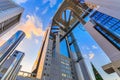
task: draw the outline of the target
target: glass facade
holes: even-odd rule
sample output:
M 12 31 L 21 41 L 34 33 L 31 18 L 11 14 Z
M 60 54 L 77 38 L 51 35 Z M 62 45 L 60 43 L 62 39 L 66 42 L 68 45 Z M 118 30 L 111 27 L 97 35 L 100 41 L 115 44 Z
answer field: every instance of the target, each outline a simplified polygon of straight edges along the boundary
M 17 32 L 5 43 L 0 47 L 0 57 L 5 54 L 6 54 L 5 57 L 7 54 L 8 50 L 9 50 L 15 46 L 15 44 L 17 44 L 21 39 L 21 38 L 25 36 L 24 32 L 20 31 Z
M 2 0 L 0 3 L 1 4 L 3 5 L 0 5 L 0 12 L 6 10 L 17 7 L 18 6 L 11 1 L 7 0 Z
M 120 39 L 119 41 L 120 37 L 120 20 L 117 19 L 107 15 L 100 12 L 96 11 L 91 17 L 93 21 L 98 25 L 94 27 L 96 28 L 95 29 L 99 31 L 103 36 L 104 34 L 104 38 L 105 36 L 112 44 L 113 42 L 113 45 L 117 47 L 119 50 L 120 48 Z

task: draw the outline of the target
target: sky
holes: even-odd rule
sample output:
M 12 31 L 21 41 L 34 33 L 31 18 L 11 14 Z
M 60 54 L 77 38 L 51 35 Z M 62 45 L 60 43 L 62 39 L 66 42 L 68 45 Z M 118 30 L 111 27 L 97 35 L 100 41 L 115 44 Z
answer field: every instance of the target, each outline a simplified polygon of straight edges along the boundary
M 1 45 L 7 40 L 18 30 L 22 30 L 26 33 L 26 37 L 24 39 L 16 49 L 21 51 L 25 53 L 25 55 L 21 63 L 23 72 L 24 71 L 31 72 L 31 70 L 35 60 L 36 59 L 41 46 L 41 42 L 44 35 L 45 31 L 47 27 L 50 23 L 56 11 L 59 7 L 63 0 L 12 0 L 14 1 L 18 4 L 22 6 L 24 8 L 24 12 L 22 16 L 21 21 L 17 26 L 8 32 L 0 38 L 0 45 Z M 102 66 L 110 62 L 109 58 L 106 55 L 101 49 L 99 46 L 92 38 L 83 27 L 82 25 L 77 25 L 80 27 L 80 31 L 75 31 L 77 30 L 76 28 L 74 31 L 79 33 L 75 36 L 77 38 L 77 42 L 79 46 L 80 45 L 79 47 L 81 50 L 83 56 L 84 56 L 86 63 L 88 63 L 92 62 L 105 80 L 120 80 L 118 76 L 115 74 L 113 74 L 109 75 L 102 70 L 101 66 Z M 67 56 L 66 51 L 67 50 L 63 50 L 62 54 Z M 65 45 L 64 43 L 61 45 Z M 91 66 L 90 69 L 88 70 L 91 70 Z M 90 64 L 87 65 L 90 66 Z M 79 35 L 80 34 L 82 35 Z
M 31 72 L 33 64 L 34 64 L 35 60 L 36 59 L 41 46 L 41 42 L 44 35 L 44 33 L 47 27 L 50 23 L 56 11 L 60 5 L 60 3 L 63 1 L 61 0 L 12 0 L 24 8 L 24 12 L 21 19 L 20 23 L 8 32 L 1 37 L 0 40 L 0 46 L 6 41 L 16 32 L 19 30 L 23 30 L 26 34 L 26 36 L 19 45 L 16 49 L 17 50 L 21 51 L 25 53 L 25 55 L 21 63 L 22 67 L 23 72 L 24 71 Z

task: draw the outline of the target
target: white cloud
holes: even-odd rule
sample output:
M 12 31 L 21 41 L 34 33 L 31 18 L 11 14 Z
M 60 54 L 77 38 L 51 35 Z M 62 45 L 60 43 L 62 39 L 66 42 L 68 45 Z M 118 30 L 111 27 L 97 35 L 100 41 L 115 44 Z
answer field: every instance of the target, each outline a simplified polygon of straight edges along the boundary
M 91 50 L 89 54 L 88 53 L 89 59 L 93 59 L 94 58 L 94 54 Z
M 41 14 L 46 14 L 49 8 L 50 7 L 46 7 L 42 12 Z
M 92 45 L 93 50 L 94 49 L 95 49 L 99 48 L 95 45 Z
M 50 7 L 53 7 L 57 2 L 57 0 L 49 0 L 50 2 Z
M 43 37 L 45 31 L 42 29 L 43 25 L 42 22 L 37 16 L 33 15 L 32 16 L 28 15 L 27 16 L 26 15 L 27 19 L 24 23 L 22 23 L 18 25 L 14 27 L 16 28 L 14 28 L 10 31 L 0 38 L 0 47 L 4 42 L 5 44 L 6 39 L 7 40 L 14 34 L 13 31 L 15 32 L 19 30 L 21 30 L 25 32 L 27 40 L 28 39 L 32 37 L 32 33 L 34 36 Z M 36 45 L 39 41 L 35 40 Z
M 84 46 L 86 45 L 82 46 L 82 49 L 85 50 L 90 50 L 89 46 Z
M 51 8 L 55 5 L 56 5 L 57 1 L 58 0 L 43 0 L 43 2 L 44 4 L 48 2 L 49 2 L 49 4 Z
M 38 44 L 39 42 L 39 40 L 37 39 L 35 39 L 35 43 Z
M 32 16 L 28 15 L 25 17 L 27 17 L 27 21 L 23 24 L 20 25 L 19 29 L 24 31 L 26 33 L 26 37 L 28 38 L 32 38 L 31 37 L 33 33 L 35 36 L 43 36 L 45 31 L 42 29 L 43 25 L 41 20 L 35 15 L 30 15 Z
M 27 2 L 27 0 L 12 0 L 19 4 Z
M 35 7 L 35 11 L 38 11 L 39 9 L 39 7 Z
M 48 2 L 50 0 L 43 0 L 43 2 L 44 4 Z

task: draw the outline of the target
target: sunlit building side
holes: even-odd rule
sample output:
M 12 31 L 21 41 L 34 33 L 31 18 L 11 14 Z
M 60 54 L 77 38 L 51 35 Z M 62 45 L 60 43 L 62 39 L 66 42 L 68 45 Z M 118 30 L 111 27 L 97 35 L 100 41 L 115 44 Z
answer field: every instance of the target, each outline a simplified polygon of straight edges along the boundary
M 85 3 L 79 3 L 79 1 L 73 0 L 65 0 L 61 5 L 54 16 L 52 22 L 51 26 L 47 29 L 46 34 L 44 37 L 40 51 L 40 52 L 33 67 L 33 73 L 35 73 L 37 78 L 41 79 L 42 80 L 95 80 L 95 77 L 91 75 L 87 66 L 85 63 L 85 60 L 82 55 L 75 37 L 75 33 L 73 31 L 78 25 L 83 24 L 83 25 L 87 22 L 83 19 L 91 12 L 93 12 L 93 10 L 88 7 Z M 60 53 L 66 54 L 61 51 L 65 48 L 67 51 L 68 56 L 65 56 Z M 61 50 L 60 47 L 62 41 L 65 41 L 66 44 Z M 65 47 L 66 46 L 66 49 Z
M 103 68 L 106 72 L 110 74 L 110 73 L 117 72 L 119 76 L 120 74 L 120 60 L 119 55 L 120 51 L 120 29 L 119 22 L 120 16 L 118 15 L 119 11 L 113 14 L 114 10 L 118 10 L 118 6 L 115 5 L 117 4 L 112 4 L 113 2 L 118 4 L 120 2 L 116 0 L 114 1 L 110 0 L 110 3 L 113 5 L 104 4 L 102 3 L 108 2 L 109 4 L 109 1 L 102 2 L 89 0 L 82 1 L 82 2 L 78 0 L 65 0 L 61 5 L 57 11 L 53 18 L 52 23 L 50 27 L 47 31 L 47 34 L 43 41 L 43 44 L 40 50 L 40 52 L 36 62 L 35 63 L 34 67 L 33 72 L 37 74 L 36 77 L 43 80 L 64 80 L 68 79 L 73 80 L 95 80 L 96 75 L 92 76 L 91 73 L 85 63 L 85 60 L 82 55 L 79 47 L 78 42 L 76 37 L 78 29 L 77 30 L 78 26 L 82 26 L 90 33 L 93 38 L 108 56 L 110 58 L 111 62 L 110 64 L 103 66 Z M 62 62 L 62 64 L 61 63 L 61 54 L 60 45 L 63 40 L 66 42 L 66 46 L 65 44 L 67 50 L 68 56 L 66 59 L 65 57 L 66 61 L 68 57 L 71 62 L 71 66 L 69 66 L 73 69 L 68 71 L 69 72 L 73 74 L 70 76 L 74 76 L 71 79 L 66 76 L 69 75 L 65 73 L 68 72 L 65 70 L 66 72 L 62 71 L 61 65 L 66 63 Z M 57 74 L 56 72 L 57 70 Z
M 0 75 L 1 80 L 10 80 L 8 79 L 12 80 L 16 80 L 18 72 L 20 71 L 21 67 L 20 63 L 22 60 L 24 56 L 24 53 L 19 51 L 14 51 L 12 55 L 6 60 L 0 68 L 0 73 L 1 77 Z
M 24 38 L 25 37 L 25 33 L 23 31 L 19 31 L 17 32 L 9 39 L 0 47 L 0 65 L 2 65 L 12 53 L 19 44 Z

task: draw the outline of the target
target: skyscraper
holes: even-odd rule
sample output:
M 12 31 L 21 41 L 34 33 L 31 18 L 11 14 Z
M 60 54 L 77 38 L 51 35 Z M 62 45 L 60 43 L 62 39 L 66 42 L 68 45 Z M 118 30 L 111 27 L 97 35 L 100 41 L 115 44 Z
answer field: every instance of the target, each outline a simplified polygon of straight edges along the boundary
M 16 77 L 18 73 L 19 72 L 21 67 L 20 63 L 24 56 L 24 53 L 16 50 L 17 51 L 14 51 L 12 55 L 8 58 L 0 68 L 0 74 L 2 74 L 1 80 L 16 80 Z
M 112 63 L 107 64 L 102 68 L 109 74 L 114 73 L 112 72 L 116 72 L 120 77 L 120 18 L 119 11 L 118 11 L 120 6 L 116 4 L 119 4 L 120 2 L 119 0 L 114 0 L 116 1 L 110 0 L 109 1 L 107 0 L 102 2 L 101 0 L 99 3 L 99 0 L 98 1 L 92 0 L 87 0 L 85 1 L 91 2 L 97 5 L 99 8 L 90 16 L 91 20 L 85 24 L 85 27 L 86 29 L 91 35 L 94 39 L 99 45 L 107 55 L 110 58 L 111 62 Z M 108 3 L 110 4 L 107 4 Z
M 23 39 L 25 37 L 25 33 L 23 31 L 19 31 L 17 32 L 8 40 L 0 47 L 0 67 L 11 54 L 19 44 Z
M 113 4 L 111 3 L 113 2 L 118 4 L 120 2 L 116 0 L 114 1 L 110 0 L 111 5 L 112 4 L 113 6 L 113 10 L 112 7 L 108 3 L 104 4 L 105 2 L 91 0 L 85 0 L 85 2 L 79 3 L 79 1 L 77 0 L 64 0 L 64 1 L 57 11 L 54 17 L 53 18 L 51 26 L 47 29 L 40 52 L 33 68 L 33 73 L 36 73 L 37 75 L 36 77 L 43 80 L 67 80 L 65 79 L 76 80 L 95 80 L 95 76 L 94 73 L 92 77 L 92 73 L 90 73 L 88 68 L 85 63 L 85 60 L 82 55 L 79 47 L 81 47 L 78 42 L 77 39 L 77 32 L 79 32 L 78 26 L 83 26 L 91 35 L 108 56 L 112 62 L 109 64 L 104 66 L 103 68 L 106 72 L 110 74 L 111 73 L 116 72 L 120 75 L 120 49 L 120 24 L 119 26 L 120 20 L 120 16 L 118 15 L 119 11 L 118 12 L 113 14 L 114 10 L 119 10 L 118 6 L 120 5 Z M 62 58 L 60 57 L 64 50 L 64 47 L 67 51 L 68 57 L 64 57 L 63 61 L 61 60 L 63 57 Z M 63 40 L 67 43 L 66 44 L 60 51 L 60 45 Z M 66 72 L 72 73 L 71 77 L 72 76 L 74 76 L 70 79 L 67 74 Z M 66 67 L 70 67 L 66 65 L 72 65 L 70 66 L 71 69 L 60 68 L 62 66 Z M 86 18 L 90 18 L 88 19 L 86 21 Z M 64 61 L 68 61 L 68 63 L 66 62 Z M 106 2 L 108 1 L 109 2 L 108 0 L 106 0 Z
M 0 0 L 0 36 L 7 32 L 8 30 L 12 28 L 19 22 L 24 9 L 18 5 L 16 4 L 11 0 Z
M 91 75 L 85 63 L 85 60 L 82 55 L 75 37 L 75 32 L 73 32 L 73 28 L 74 30 L 80 23 L 85 24 L 84 17 L 91 12 L 92 12 L 92 8 L 91 10 L 85 3 L 77 3 L 80 1 L 72 0 L 64 0 L 64 1 L 59 8 L 53 18 L 52 23 L 48 28 L 44 37 L 40 51 L 36 60 L 33 67 L 33 73 L 37 74 L 36 77 L 42 80 L 92 80 L 96 79 L 92 76 Z M 65 41 L 66 46 L 62 46 L 62 49 L 60 49 L 60 46 L 62 41 Z M 60 53 L 62 53 L 66 54 L 62 51 L 66 48 L 68 56 L 63 55 Z
M 86 3 L 91 3 L 96 5 L 100 7 L 96 10 L 98 11 L 111 16 L 115 18 L 120 19 L 120 14 L 119 16 L 120 10 L 119 12 L 120 5 L 119 7 L 120 1 L 118 0 L 85 0 Z M 109 4 L 108 5 L 108 3 L 109 3 Z

